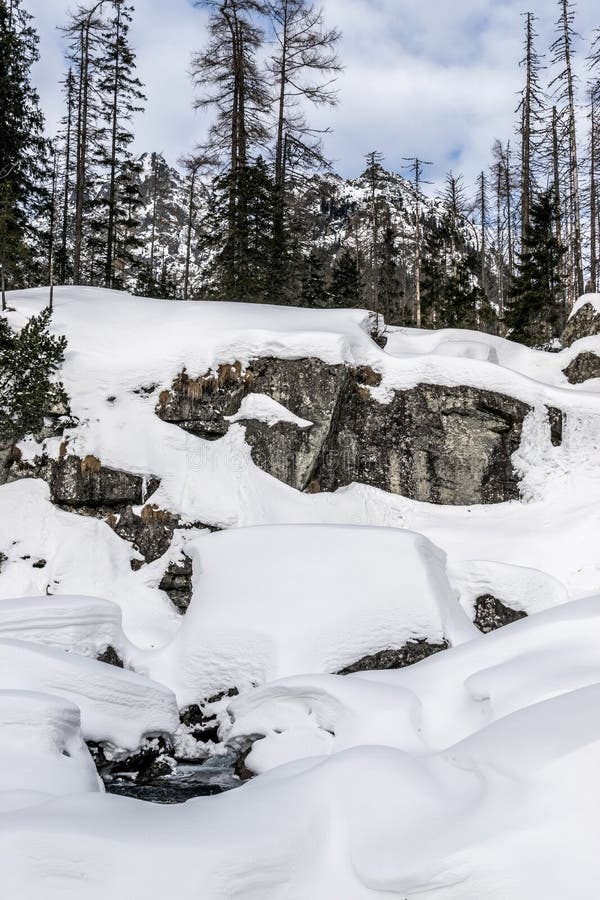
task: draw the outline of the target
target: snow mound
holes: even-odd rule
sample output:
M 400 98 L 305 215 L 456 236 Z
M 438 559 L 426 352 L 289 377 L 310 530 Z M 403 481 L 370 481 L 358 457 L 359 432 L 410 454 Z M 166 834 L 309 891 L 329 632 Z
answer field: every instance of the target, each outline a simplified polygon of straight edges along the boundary
M 445 749 L 498 719 L 557 695 L 600 682 L 600 597 L 562 605 L 445 652 L 410 667 L 398 671 L 364 673 L 346 678 L 336 676 L 298 677 L 271 684 L 233 701 L 230 707 L 234 720 L 230 736 L 262 734 L 266 737 L 256 742 L 246 764 L 261 773 L 292 759 L 339 751 L 364 744 L 381 744 L 412 753 L 425 753 Z
M 576 301 L 569 316 L 569 321 L 574 318 L 581 308 L 588 304 L 592 306 L 596 313 L 600 313 L 600 294 L 596 293 L 588 293 L 590 294 L 585 294 Z
M 446 576 L 445 556 L 423 537 L 399 530 L 336 526 L 282 526 L 235 530 L 203 536 L 188 546 L 196 573 L 193 600 L 179 632 L 165 649 L 138 657 L 137 668 L 145 666 L 154 679 L 173 687 L 182 706 L 232 687 L 246 687 L 301 672 L 336 672 L 379 650 L 402 648 L 409 640 L 453 644 L 472 638 L 476 631 L 458 604 Z
M 174 696 L 167 688 L 130 671 L 120 669 L 77 655 L 16 640 L 2 639 L 0 643 L 0 683 L 3 689 L 47 693 L 53 694 L 78 706 L 81 712 L 81 728 L 85 740 L 110 742 L 117 747 L 135 750 L 146 736 L 158 733 L 173 733 L 180 722 Z
M 38 597 L 0 600 L 0 639 L 11 638 L 58 648 L 96 659 L 111 646 L 122 660 L 127 658 L 127 640 L 123 635 L 121 609 L 109 601 L 91 597 L 63 596 L 44 596 Z
M 0 623 L 3 599 L 51 594 L 94 596 L 113 601 L 122 609 L 124 625 L 129 637 L 145 646 L 164 643 L 177 630 L 178 618 L 168 598 L 156 589 L 162 573 L 157 575 L 153 570 L 132 572 L 131 560 L 136 555 L 129 544 L 119 538 L 106 523 L 93 517 L 85 517 L 62 511 L 51 504 L 48 485 L 40 480 L 27 479 L 2 486 L 0 490 L 0 551 L 6 559 L 0 570 Z
M 313 423 L 294 414 L 284 406 L 267 395 L 261 394 L 252 394 L 243 398 L 239 411 L 234 415 L 224 418 L 233 423 L 254 420 L 266 423 L 271 427 L 279 423 L 286 423 L 295 425 L 302 429 L 312 428 Z
M 461 604 L 470 617 L 474 619 L 476 602 L 480 597 L 492 596 L 513 610 L 530 615 L 569 601 L 568 592 L 563 584 L 545 572 L 520 566 L 477 560 L 453 563 L 449 568 L 449 575 L 451 582 L 458 590 Z
M 283 767 L 237 791 L 171 808 L 94 795 L 57 799 L 36 808 L 0 817 L 0 864 L 7 895 L 61 900 L 73 893 L 74 875 L 78 900 L 136 896 L 161 900 L 187 881 L 191 856 L 202 873 L 202 895 L 214 900 L 295 900 L 339 898 L 361 900 L 371 897 L 461 900 L 561 900 L 565 897 L 592 900 L 596 897 L 598 812 L 597 796 L 600 789 L 600 724 L 595 712 L 600 701 L 598 685 L 552 699 L 509 716 L 442 753 L 419 757 L 388 747 L 364 747 Z M 570 729 L 556 729 L 556 721 L 569 721 Z
M 0 693 L 0 793 L 3 807 L 21 805 L 20 792 L 33 792 L 50 795 L 91 792 L 104 790 L 82 736 L 80 728 L 80 712 L 77 706 L 63 699 L 46 694 L 2 689 Z M 26 805 L 32 798 L 26 794 Z

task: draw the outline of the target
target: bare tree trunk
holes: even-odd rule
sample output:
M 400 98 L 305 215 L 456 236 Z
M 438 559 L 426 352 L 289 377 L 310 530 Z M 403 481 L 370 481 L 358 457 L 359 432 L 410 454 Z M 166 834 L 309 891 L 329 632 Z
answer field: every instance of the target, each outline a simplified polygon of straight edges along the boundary
M 83 218 L 85 198 L 87 150 L 88 81 L 89 69 L 89 26 L 82 22 L 80 29 L 79 85 L 78 94 L 77 150 L 75 214 L 74 229 L 74 281 L 77 285 L 81 280 L 81 264 L 83 237 Z
M 119 89 L 121 73 L 120 58 L 121 14 L 121 6 L 119 3 L 116 7 L 116 13 L 114 37 L 115 56 L 112 91 L 111 110 L 111 150 L 109 176 L 109 190 L 107 236 L 106 264 L 105 269 L 105 283 L 107 287 L 113 287 L 113 270 L 115 241 L 116 193 L 117 167 L 117 144 L 119 117 Z
M 157 186 L 158 162 L 156 154 L 152 154 L 153 183 L 152 204 L 151 238 L 150 245 L 150 267 L 151 277 L 154 282 L 155 260 L 156 232 L 157 220 L 157 204 L 158 188 Z
M 582 255 L 581 220 L 581 210 L 578 164 L 575 97 L 574 81 L 571 54 L 571 39 L 569 27 L 569 17 L 568 0 L 561 0 L 563 33 L 565 60 L 565 72 L 567 83 L 567 92 L 569 125 L 568 129 L 569 141 L 570 190 L 572 198 L 572 239 L 574 275 L 573 282 L 573 287 L 576 293 L 580 295 L 584 293 L 584 281 Z
M 189 282 L 191 259 L 191 249 L 193 228 L 194 216 L 194 201 L 196 174 L 196 169 L 194 168 L 191 173 L 188 212 L 188 222 L 186 246 L 186 252 L 184 278 L 183 298 L 186 302 L 189 298 Z
M 598 262 L 597 232 L 598 222 L 598 210 L 596 176 L 596 156 L 597 150 L 596 143 L 597 139 L 596 104 L 593 92 L 592 94 L 591 103 L 590 165 L 590 278 L 592 291 L 596 293 L 598 286 L 598 274 L 597 270 Z
M 67 77 L 67 128 L 65 140 L 65 169 L 63 189 L 64 193 L 63 200 L 60 254 L 60 279 L 62 283 L 66 283 L 67 262 L 68 224 L 69 219 L 70 199 L 71 146 L 73 125 L 73 94 L 74 76 L 70 68 Z
M 53 149 L 54 161 L 52 179 L 51 202 L 49 228 L 50 232 L 49 239 L 49 310 L 53 310 L 54 290 L 54 273 L 55 251 L 55 233 L 56 211 L 57 188 L 58 174 L 57 165 L 58 163 L 56 151 L 57 150 Z
M 521 237 L 522 241 L 528 227 L 530 218 L 531 180 L 531 149 L 532 127 L 532 93 L 533 87 L 532 78 L 533 38 L 533 14 L 529 12 L 526 15 L 526 55 L 525 59 L 526 75 L 526 87 L 523 99 L 521 135 L 522 139 L 521 192 Z

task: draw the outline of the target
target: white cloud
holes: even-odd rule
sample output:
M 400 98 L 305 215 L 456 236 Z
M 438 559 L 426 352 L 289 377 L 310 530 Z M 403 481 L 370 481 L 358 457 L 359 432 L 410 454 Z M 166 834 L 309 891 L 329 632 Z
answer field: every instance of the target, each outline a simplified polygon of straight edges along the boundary
M 320 111 L 316 118 L 321 125 L 332 124 L 335 130 L 326 143 L 339 171 L 352 176 L 361 170 L 364 154 L 377 147 L 385 154 L 388 167 L 400 169 L 403 157 L 416 155 L 436 162 L 432 177 L 439 179 L 447 168 L 464 171 L 468 181 L 473 183 L 479 170 L 488 165 L 493 139 L 510 137 L 521 79 L 518 62 L 521 55 L 523 7 L 517 0 L 325 0 L 327 20 L 344 31 L 340 53 L 346 69 L 340 81 L 340 104 L 337 109 Z M 150 102 L 137 124 L 137 150 L 161 149 L 172 162 L 201 139 L 207 122 L 192 111 L 193 92 L 188 73 L 191 53 L 205 41 L 205 14 L 186 0 L 137 0 L 132 39 L 138 51 L 139 69 Z M 62 70 L 60 36 L 54 27 L 64 21 L 70 0 L 26 0 L 27 7 L 36 16 L 42 39 L 42 61 L 37 74 L 50 125 L 60 116 L 60 98 L 56 84 Z M 540 50 L 548 47 L 559 8 L 553 0 L 529 0 L 527 6 L 539 16 Z M 597 19 L 593 0 L 578 0 L 578 28 L 588 41 Z M 584 41 L 580 53 L 581 65 L 588 50 Z

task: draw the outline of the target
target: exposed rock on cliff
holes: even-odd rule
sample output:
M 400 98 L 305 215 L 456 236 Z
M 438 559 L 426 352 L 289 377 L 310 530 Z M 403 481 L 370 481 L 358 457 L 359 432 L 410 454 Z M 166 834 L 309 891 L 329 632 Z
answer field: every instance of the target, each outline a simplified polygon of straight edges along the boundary
M 222 367 L 216 375 L 193 380 L 183 373 L 169 391 L 162 392 L 157 415 L 205 438 L 222 436 L 230 426 L 226 418 L 236 413 L 247 393 L 264 393 L 296 415 L 314 423 L 307 429 L 288 422 L 267 423 L 250 419 L 246 423 L 246 438 L 256 465 L 298 490 L 331 491 L 356 481 L 422 501 L 455 505 L 501 502 L 519 497 L 518 480 L 510 458 L 520 445 L 523 420 L 531 409 L 525 404 L 507 396 L 470 387 L 449 387 L 421 384 L 409 390 L 395 392 L 390 402 L 382 403 L 372 395 L 370 387 L 377 387 L 382 377 L 370 370 L 327 364 L 317 359 L 283 360 L 268 358 L 254 362 L 244 373 L 240 365 Z
M 579 339 L 589 336 L 600 334 L 600 313 L 596 307 L 591 301 L 582 305 L 575 313 L 569 321 L 563 333 L 563 345 L 569 346 Z
M 67 507 L 118 508 L 128 505 L 139 505 L 157 488 L 159 481 L 154 478 L 147 479 L 141 476 L 105 467 L 95 456 L 88 456 L 82 459 L 76 456 L 67 456 L 52 465 L 50 483 L 52 500 L 58 505 Z
M 571 384 L 581 384 L 591 379 L 600 377 L 600 356 L 592 352 L 583 352 L 573 359 L 564 372 Z M 600 314 L 598 318 L 600 323 Z

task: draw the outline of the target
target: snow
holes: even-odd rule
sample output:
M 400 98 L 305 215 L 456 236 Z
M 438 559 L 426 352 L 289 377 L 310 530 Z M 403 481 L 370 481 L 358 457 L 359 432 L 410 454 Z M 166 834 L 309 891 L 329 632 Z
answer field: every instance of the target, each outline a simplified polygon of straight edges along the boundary
M 568 601 L 568 593 L 564 585 L 548 574 L 534 569 L 501 563 L 477 560 L 457 562 L 449 569 L 449 577 L 454 587 L 458 590 L 461 604 L 470 618 L 474 619 L 476 600 L 490 594 L 516 611 L 530 615 L 544 610 Z
M 215 900 L 370 900 L 375 897 L 433 900 L 596 900 L 600 778 L 600 399 L 597 381 L 571 387 L 563 371 L 580 351 L 600 351 L 600 338 L 586 338 L 560 353 L 542 353 L 473 331 L 430 332 L 388 327 L 384 350 L 371 339 L 372 316 L 366 311 L 320 311 L 220 303 L 173 303 L 87 288 L 57 288 L 53 328 L 69 340 L 62 378 L 73 405 L 66 452 L 97 457 L 103 465 L 161 479 L 150 503 L 181 517 L 171 547 L 161 559 L 132 572 L 139 555 L 100 518 L 79 516 L 52 506 L 47 485 L 32 478 L 0 486 L 0 868 L 5 895 L 26 900 L 95 900 L 197 895 Z M 312 426 L 266 396 L 249 395 L 222 440 L 206 442 L 155 416 L 158 396 L 184 368 L 193 378 L 227 364 L 271 356 L 370 367 L 383 377 L 371 396 L 386 404 L 393 391 L 425 383 L 464 385 L 507 394 L 531 406 L 514 463 L 521 477 L 522 501 L 483 507 L 436 507 L 355 484 L 331 494 L 302 495 L 256 468 L 244 437 L 246 421 Z M 218 714 L 223 740 L 260 734 L 246 763 L 261 775 L 237 791 L 169 808 L 103 795 L 84 739 L 134 751 L 145 737 L 177 731 L 179 707 L 235 686 L 243 692 Z M 407 669 L 342 677 L 331 674 L 372 653 L 422 638 L 451 648 Z M 158 587 L 166 568 L 184 552 L 193 560 L 193 600 L 183 618 Z M 486 593 L 530 617 L 484 637 L 472 625 L 475 601 Z M 46 292 L 26 291 L 9 295 L 10 321 L 17 327 L 45 304 Z M 21 442 L 25 458 L 59 454 L 59 440 Z M 547 406 L 564 411 L 562 444 L 551 444 Z M 113 646 L 128 668 L 111 668 L 94 657 Z M 209 535 L 197 523 L 230 530 Z
M 122 659 L 126 659 L 128 654 L 127 643 L 123 633 L 121 612 L 118 606 L 106 600 L 90 597 L 65 596 L 61 595 L 0 600 L 0 639 L 11 638 L 54 647 L 96 659 L 109 647 L 113 648 Z
M 229 735 L 262 734 L 266 737 L 256 743 L 245 764 L 261 773 L 292 759 L 341 751 L 366 744 L 380 744 L 418 755 L 446 749 L 499 719 L 563 693 L 595 684 L 600 680 L 600 659 L 597 648 L 600 637 L 600 598 L 592 598 L 557 607 L 454 648 L 402 670 L 363 673 L 345 678 L 331 675 L 300 676 L 269 684 L 231 702 L 230 709 L 234 722 Z
M 103 791 L 102 784 L 81 734 L 79 708 L 74 704 L 49 694 L 1 689 L 0 694 L 0 731 L 2 738 L 0 745 L 0 808 L 13 808 L 46 799 L 50 795 Z
M 573 319 L 578 312 L 586 305 L 591 305 L 596 313 L 600 313 L 600 294 L 594 293 L 589 293 L 584 295 L 576 301 L 570 314 L 569 319 Z
M 177 628 L 177 617 L 167 597 L 156 589 L 160 577 L 154 570 L 131 572 L 131 559 L 137 556 L 129 544 L 119 538 L 105 522 L 92 517 L 83 517 L 60 510 L 51 503 L 48 485 L 38 480 L 27 479 L 2 486 L 0 493 L 0 551 L 7 559 L 0 569 L 0 605 L 4 599 L 52 594 L 93 596 L 113 601 L 123 609 L 125 628 L 135 641 L 150 647 L 168 638 Z M 41 569 L 35 566 L 43 561 L 45 565 Z
M 598 718 L 590 715 L 600 700 L 597 686 L 569 693 L 508 716 L 445 751 L 420 757 L 388 747 L 363 747 L 286 766 L 237 791 L 171 808 L 91 794 L 53 800 L 40 806 L 0 816 L 0 862 L 6 894 L 26 898 L 44 895 L 45 900 L 140 896 L 155 900 L 190 887 L 190 859 L 201 873 L 200 895 L 216 900 L 234 897 L 244 900 L 315 900 L 422 897 L 428 900 L 442 896 L 451 900 L 522 900 L 555 900 L 567 896 L 593 900 L 596 890 L 600 737 Z M 556 721 L 569 721 L 570 729 L 557 729 Z
M 106 741 L 118 747 L 135 750 L 147 735 L 174 732 L 180 722 L 174 696 L 167 687 L 152 682 L 140 675 L 71 653 L 27 642 L 5 638 L 0 640 L 0 682 L 3 690 L 50 693 L 77 705 L 81 712 L 81 729 L 85 740 Z
M 382 649 L 400 649 L 409 641 L 427 640 L 433 644 L 455 643 L 472 638 L 476 631 L 458 603 L 446 576 L 445 556 L 423 537 L 405 531 L 344 526 L 281 526 L 233 530 L 204 536 L 189 546 L 196 572 L 194 598 L 178 634 L 163 650 L 134 657 L 135 667 L 174 689 L 182 707 L 232 687 L 249 687 L 299 672 L 336 672 Z
M 302 429 L 310 428 L 313 423 L 296 415 L 285 407 L 267 395 L 255 393 L 243 398 L 239 411 L 235 415 L 224 417 L 232 423 L 254 420 L 266 423 L 271 427 L 279 423 L 287 423 L 295 425 Z

